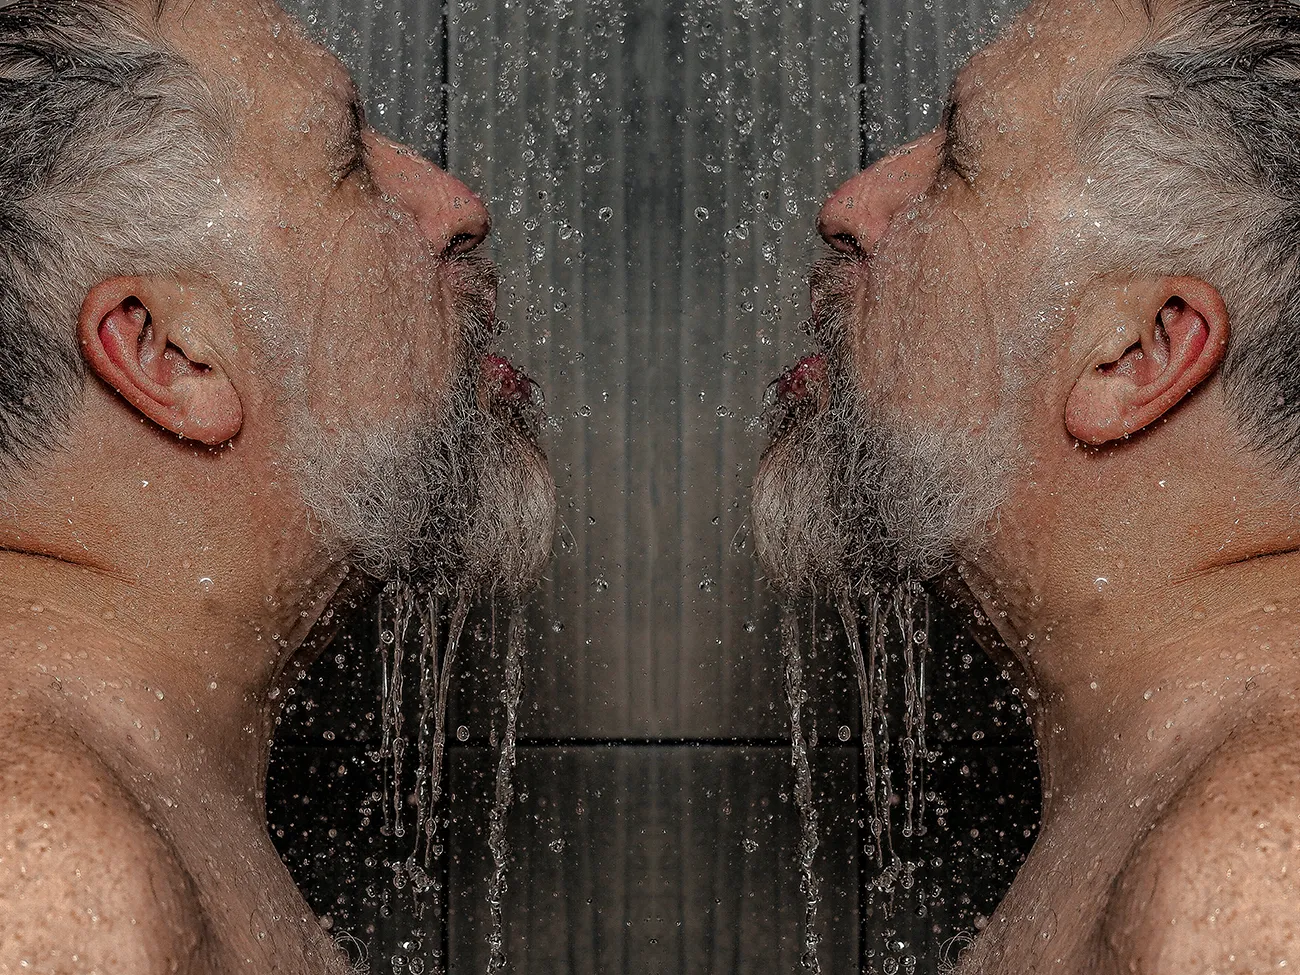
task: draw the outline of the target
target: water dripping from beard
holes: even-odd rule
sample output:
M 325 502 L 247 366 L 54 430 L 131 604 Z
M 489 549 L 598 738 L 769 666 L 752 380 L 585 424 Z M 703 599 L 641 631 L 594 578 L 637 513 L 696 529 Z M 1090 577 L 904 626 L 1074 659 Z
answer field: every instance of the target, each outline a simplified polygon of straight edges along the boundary
M 408 744 L 403 725 L 403 636 L 408 633 L 413 612 L 420 614 L 418 650 L 420 662 L 418 765 L 416 770 L 414 840 L 411 853 L 396 869 L 395 882 L 399 890 L 411 886 L 420 915 L 430 908 L 436 917 L 445 892 L 432 867 L 447 849 L 438 834 L 448 821 L 441 808 L 446 747 L 447 709 L 451 680 L 470 607 L 472 594 L 464 589 L 455 596 L 448 614 L 443 613 L 441 601 L 431 596 L 420 609 L 410 584 L 398 582 L 386 587 L 384 645 L 383 757 L 386 761 L 385 829 L 400 839 L 408 832 L 402 815 L 407 793 L 402 787 L 402 763 Z M 507 633 L 503 688 L 500 697 L 504 710 L 489 831 L 493 870 L 488 891 L 491 925 L 487 940 L 490 950 L 489 973 L 503 972 L 507 962 L 504 901 L 508 886 L 509 858 L 508 823 L 514 796 L 513 773 L 516 763 L 518 722 L 523 685 L 523 661 L 526 633 L 523 600 L 513 599 Z M 440 950 L 433 949 L 433 972 L 444 971 Z
M 797 611 L 793 605 L 787 604 L 782 615 L 781 643 L 784 660 L 784 685 L 791 730 L 791 759 L 795 774 L 795 796 L 800 818 L 800 838 L 797 858 L 800 871 L 800 890 L 804 900 L 803 939 L 800 955 L 800 970 L 819 974 L 821 970 L 817 950 L 820 940 L 816 927 L 817 908 L 820 900 L 820 882 L 815 867 L 816 852 L 819 845 L 818 818 L 812 787 L 811 769 L 802 727 L 802 712 L 806 697 L 803 680 L 802 659 L 800 650 Z
M 891 914 L 898 894 L 915 888 L 916 838 L 925 834 L 927 764 L 931 762 L 926 733 L 926 661 L 929 651 L 929 607 L 919 582 L 948 568 L 957 542 L 974 543 L 1002 497 L 1009 460 L 993 432 L 974 439 L 959 427 L 918 427 L 890 421 L 867 402 L 850 367 L 843 343 L 852 326 L 856 275 L 852 262 L 833 260 L 814 271 L 814 290 L 819 293 L 818 352 L 774 382 L 765 415 L 771 441 L 754 484 L 754 549 L 766 575 L 781 597 L 790 619 L 800 598 L 829 599 L 843 625 L 858 687 L 863 777 L 870 832 L 865 845 L 879 872 L 872 887 Z M 795 646 L 782 627 L 787 673 Z M 895 796 L 896 771 L 902 771 L 902 795 Z M 816 819 L 801 809 L 803 824 Z M 806 379 L 822 372 L 821 384 Z
M 865 596 L 863 609 L 843 590 L 835 600 L 857 677 L 865 780 L 864 793 L 869 796 L 872 849 L 880 873 L 873 886 L 886 898 L 886 910 L 891 910 L 896 889 L 910 890 L 915 882 L 916 859 L 903 860 L 895 851 L 892 805 L 894 800 L 893 771 L 889 760 L 891 751 L 889 673 L 891 622 L 897 627 L 893 631 L 901 644 L 903 705 L 901 750 L 904 764 L 904 779 L 902 836 L 908 839 L 925 835 L 926 771 L 932 757 L 928 750 L 926 730 L 926 660 L 929 653 L 929 599 L 918 585 L 908 583 L 897 587 L 886 598 L 874 591 Z M 866 640 L 862 635 L 862 620 L 866 620 Z
M 504 687 L 501 696 L 504 709 L 504 727 L 496 771 L 494 801 L 489 822 L 489 843 L 494 865 L 487 898 L 491 917 L 491 928 L 488 938 L 490 953 L 487 975 L 496 975 L 506 969 L 506 953 L 504 899 L 507 888 L 509 854 L 508 819 L 514 796 L 512 776 L 515 765 L 517 725 L 522 692 L 522 660 L 524 649 L 525 627 L 522 607 L 517 603 L 512 612 L 508 629 Z

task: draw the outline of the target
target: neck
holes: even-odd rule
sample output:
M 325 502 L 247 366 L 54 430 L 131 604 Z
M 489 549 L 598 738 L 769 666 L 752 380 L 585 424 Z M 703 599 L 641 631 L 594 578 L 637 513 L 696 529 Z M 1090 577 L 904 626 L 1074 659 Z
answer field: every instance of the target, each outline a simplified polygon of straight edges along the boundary
M 1192 566 L 1182 574 L 1097 580 L 1080 598 L 1045 598 L 1041 588 L 1024 598 L 993 590 L 969 571 L 963 573 L 1003 639 L 1024 668 L 1036 707 L 1035 724 L 1043 773 L 1045 823 L 1078 796 L 1123 780 L 1145 795 L 1163 781 L 1175 787 L 1179 769 L 1218 746 L 1263 697 L 1292 694 L 1300 685 L 1298 656 L 1300 551 L 1285 549 Z
M 178 773 L 205 781 L 207 789 L 261 804 L 279 680 L 346 574 L 337 563 L 304 570 L 305 583 L 259 584 L 232 574 L 222 580 L 196 574 L 187 562 L 178 565 L 140 560 L 145 569 L 133 577 L 80 560 L 3 548 L 0 552 L 0 615 L 10 626 L 0 645 L 0 685 L 9 691 L 10 711 L 41 712 L 82 739 L 132 785 L 172 781 Z

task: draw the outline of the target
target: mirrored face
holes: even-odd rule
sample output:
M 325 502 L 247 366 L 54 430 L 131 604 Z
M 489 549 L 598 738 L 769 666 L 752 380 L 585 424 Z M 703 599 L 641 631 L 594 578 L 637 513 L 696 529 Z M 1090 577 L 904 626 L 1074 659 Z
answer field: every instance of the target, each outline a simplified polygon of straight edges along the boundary
M 236 145 L 224 173 L 227 207 L 220 217 L 233 258 L 231 286 L 246 347 L 247 384 L 288 444 L 291 471 L 325 538 L 373 575 L 423 581 L 441 591 L 485 587 L 517 591 L 532 582 L 549 553 L 554 510 L 553 484 L 536 440 L 544 416 L 532 381 L 489 351 L 495 330 L 496 270 L 474 250 L 489 233 L 489 218 L 480 200 L 455 178 L 368 128 L 354 84 L 334 56 L 308 42 L 288 16 L 270 4 L 211 1 L 166 14 L 163 32 L 229 97 Z
M 837 189 L 822 210 L 818 228 L 835 252 L 814 269 L 812 330 L 819 349 L 770 387 L 767 417 L 772 440 L 759 469 L 754 498 L 756 549 L 769 575 L 781 588 L 846 590 L 881 579 L 930 577 L 982 546 L 997 507 L 1032 465 L 1035 441 L 1048 427 L 1058 383 L 1053 368 L 1067 341 L 1060 327 L 1079 281 L 1088 275 L 1083 178 L 1069 146 L 1070 87 L 1111 62 L 1147 21 L 1145 16 L 1107 4 L 1086 4 L 1073 12 L 1033 6 L 1000 40 L 976 56 L 955 82 L 940 128 L 897 151 Z

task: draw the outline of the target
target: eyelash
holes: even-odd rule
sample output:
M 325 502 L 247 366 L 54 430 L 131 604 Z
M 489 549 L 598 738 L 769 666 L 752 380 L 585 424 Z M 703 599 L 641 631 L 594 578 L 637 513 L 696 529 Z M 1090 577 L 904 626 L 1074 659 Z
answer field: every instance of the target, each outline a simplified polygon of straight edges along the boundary
M 971 174 L 968 167 L 955 156 L 950 145 L 945 143 L 942 153 L 941 167 L 964 181 L 970 182 Z
M 971 183 L 974 176 L 974 168 L 961 159 L 954 150 L 955 136 L 952 130 L 951 110 L 945 110 L 942 124 L 945 136 L 941 151 L 941 170 L 949 172 L 965 182 Z
M 352 153 L 348 161 L 336 174 L 335 179 L 337 183 L 342 183 L 358 172 L 368 175 L 367 151 L 363 141 L 358 138 L 352 146 Z
M 349 142 L 350 154 L 347 161 L 338 171 L 335 175 L 335 184 L 340 184 L 359 172 L 367 176 L 369 175 L 368 158 L 368 150 L 363 136 L 366 128 L 366 121 L 363 110 L 359 108 L 354 108 L 353 128 Z

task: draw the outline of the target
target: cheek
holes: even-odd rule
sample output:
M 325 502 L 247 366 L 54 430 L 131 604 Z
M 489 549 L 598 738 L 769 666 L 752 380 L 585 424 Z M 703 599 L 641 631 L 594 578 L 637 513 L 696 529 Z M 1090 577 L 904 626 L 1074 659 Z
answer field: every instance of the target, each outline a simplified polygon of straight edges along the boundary
M 966 429 L 981 427 L 997 404 L 1003 358 L 997 342 L 1007 300 L 995 301 L 993 295 L 1004 287 L 986 268 L 983 249 L 964 229 L 950 221 L 917 222 L 878 253 L 869 284 L 862 291 L 852 345 L 858 375 L 870 400 L 891 416 L 909 424 L 949 426 L 955 424 Z
M 389 234 L 363 246 L 360 237 L 336 247 L 306 326 L 314 336 L 308 368 L 313 397 L 322 398 L 317 415 L 346 414 L 382 421 L 420 415 L 442 400 L 451 384 L 456 361 L 457 329 L 448 295 L 440 285 L 435 266 L 425 255 L 404 247 Z

